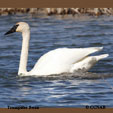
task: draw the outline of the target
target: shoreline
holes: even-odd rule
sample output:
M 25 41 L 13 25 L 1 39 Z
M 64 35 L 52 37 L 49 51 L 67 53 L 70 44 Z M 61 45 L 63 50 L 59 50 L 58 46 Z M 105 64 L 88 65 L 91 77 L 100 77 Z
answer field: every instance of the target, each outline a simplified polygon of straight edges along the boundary
M 113 8 L 0 8 L 0 15 L 12 15 L 20 13 L 23 14 L 23 13 L 26 14 L 45 14 L 49 16 L 54 15 L 74 15 L 72 16 L 76 15 L 80 15 L 84 14 L 82 15 L 86 14 L 90 16 L 97 16 L 106 15 L 110 16 L 108 15 L 113 15 Z

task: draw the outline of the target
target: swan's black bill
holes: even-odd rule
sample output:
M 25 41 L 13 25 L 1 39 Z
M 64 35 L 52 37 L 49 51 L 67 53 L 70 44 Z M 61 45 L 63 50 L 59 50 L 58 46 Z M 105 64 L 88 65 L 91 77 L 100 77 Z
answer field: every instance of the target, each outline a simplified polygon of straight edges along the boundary
M 16 32 L 16 30 L 19 25 L 14 25 L 9 31 L 4 34 L 5 35 L 7 35 L 11 33 Z

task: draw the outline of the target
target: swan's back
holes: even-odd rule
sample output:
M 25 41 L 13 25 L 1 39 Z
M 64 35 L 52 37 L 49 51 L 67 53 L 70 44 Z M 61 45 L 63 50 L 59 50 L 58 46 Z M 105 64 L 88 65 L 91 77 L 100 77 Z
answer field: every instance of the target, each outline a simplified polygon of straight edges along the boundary
M 99 51 L 103 48 L 101 47 L 93 47 L 89 48 L 75 48 L 77 49 L 73 48 L 62 48 L 53 50 L 43 55 L 38 61 L 34 67 L 31 72 L 33 75 L 33 73 L 39 75 L 44 75 L 57 74 L 65 72 L 69 72 L 71 67 L 72 67 L 72 65 L 78 62 L 83 59 L 90 54 L 95 52 L 98 51 Z

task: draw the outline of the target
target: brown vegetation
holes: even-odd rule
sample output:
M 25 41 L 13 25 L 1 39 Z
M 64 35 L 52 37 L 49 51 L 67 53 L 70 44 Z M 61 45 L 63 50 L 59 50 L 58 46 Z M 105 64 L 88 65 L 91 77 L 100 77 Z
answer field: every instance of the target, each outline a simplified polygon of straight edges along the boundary
M 71 15 L 81 14 L 96 15 L 96 16 L 103 15 L 113 15 L 113 8 L 0 8 L 0 15 L 7 15 L 11 14 L 24 13 L 36 14 L 39 13 L 44 13 L 48 15 L 64 15 L 73 14 Z

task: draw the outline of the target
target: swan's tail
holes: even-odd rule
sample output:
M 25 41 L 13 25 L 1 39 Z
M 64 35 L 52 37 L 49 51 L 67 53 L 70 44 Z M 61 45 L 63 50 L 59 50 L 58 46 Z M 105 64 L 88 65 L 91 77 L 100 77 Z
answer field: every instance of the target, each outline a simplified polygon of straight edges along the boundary
M 92 56 L 90 57 L 95 58 L 95 60 L 99 61 L 100 60 L 109 56 L 109 54 L 101 54 L 103 55 Z M 104 48 L 102 47 L 91 47 L 90 49 L 94 50 L 92 51 L 95 52 L 100 51 Z
M 108 54 L 102 54 L 104 55 L 92 56 L 88 56 L 84 58 L 84 59 L 79 62 L 74 64 L 70 71 L 71 72 L 73 72 L 77 70 L 82 70 L 87 71 L 91 68 L 100 60 L 109 56 Z
M 109 56 L 109 54 L 105 54 L 101 55 L 95 56 L 96 60 L 98 61 Z

